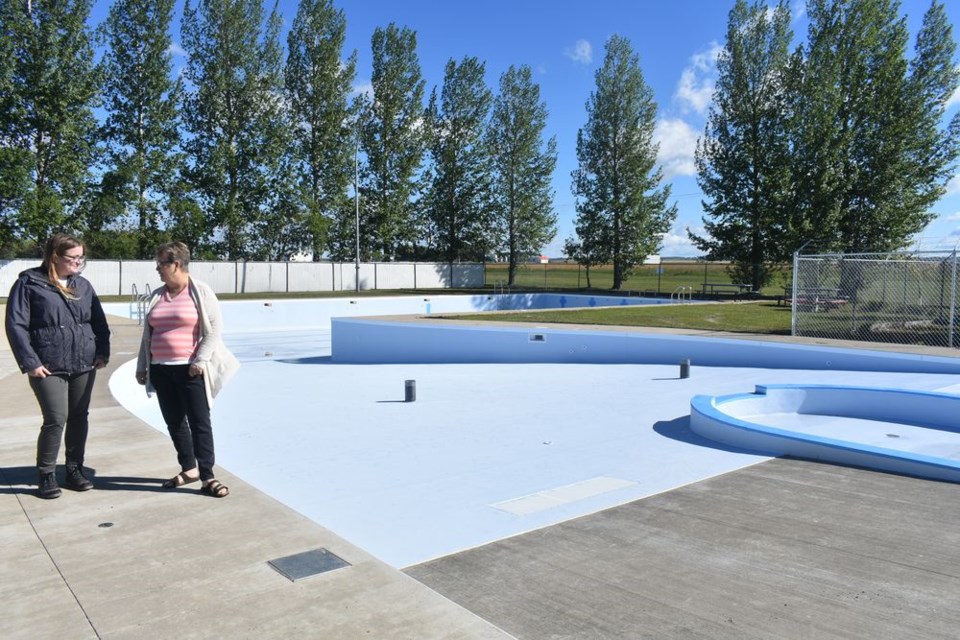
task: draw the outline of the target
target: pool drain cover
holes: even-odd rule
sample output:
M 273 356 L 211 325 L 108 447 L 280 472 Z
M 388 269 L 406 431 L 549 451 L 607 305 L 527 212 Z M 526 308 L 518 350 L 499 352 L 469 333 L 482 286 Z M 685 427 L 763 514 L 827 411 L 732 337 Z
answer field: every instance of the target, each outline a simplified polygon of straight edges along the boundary
M 312 550 L 268 561 L 268 564 L 291 581 L 295 581 L 322 573 L 352 565 L 343 559 L 323 548 Z

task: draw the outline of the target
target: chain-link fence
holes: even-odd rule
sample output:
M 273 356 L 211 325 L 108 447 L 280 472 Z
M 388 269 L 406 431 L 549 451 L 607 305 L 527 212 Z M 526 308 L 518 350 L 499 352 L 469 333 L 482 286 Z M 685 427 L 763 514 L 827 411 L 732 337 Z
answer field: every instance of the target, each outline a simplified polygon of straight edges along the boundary
M 793 305 L 793 335 L 879 342 L 950 347 L 960 346 L 957 330 L 957 255 L 955 251 L 902 254 L 846 254 L 800 255 L 795 256 L 793 286 L 784 292 Z

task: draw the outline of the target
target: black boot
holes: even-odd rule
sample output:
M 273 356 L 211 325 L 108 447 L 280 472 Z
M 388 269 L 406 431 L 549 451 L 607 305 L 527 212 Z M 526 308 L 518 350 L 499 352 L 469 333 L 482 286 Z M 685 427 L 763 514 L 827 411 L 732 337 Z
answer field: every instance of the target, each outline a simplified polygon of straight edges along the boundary
M 86 491 L 93 488 L 93 483 L 84 476 L 82 465 L 74 463 L 67 463 L 64 486 L 69 489 L 76 491 Z
M 58 485 L 55 473 L 51 472 L 47 473 L 40 472 L 38 486 L 38 496 L 44 499 L 51 499 L 58 498 L 61 494 L 61 490 Z

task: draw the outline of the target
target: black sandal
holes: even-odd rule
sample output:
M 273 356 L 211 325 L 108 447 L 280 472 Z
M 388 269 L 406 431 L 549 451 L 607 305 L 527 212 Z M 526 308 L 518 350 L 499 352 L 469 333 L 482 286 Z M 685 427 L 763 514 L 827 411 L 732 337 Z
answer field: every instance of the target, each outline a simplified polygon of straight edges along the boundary
M 195 482 L 199 481 L 199 477 L 191 477 L 186 474 L 186 472 L 182 472 L 166 481 L 162 483 L 162 489 L 171 489 L 183 486 Z
M 213 497 L 220 498 L 225 497 L 229 495 L 229 490 L 227 486 L 216 480 L 213 480 L 203 485 L 200 490 L 203 494 Z

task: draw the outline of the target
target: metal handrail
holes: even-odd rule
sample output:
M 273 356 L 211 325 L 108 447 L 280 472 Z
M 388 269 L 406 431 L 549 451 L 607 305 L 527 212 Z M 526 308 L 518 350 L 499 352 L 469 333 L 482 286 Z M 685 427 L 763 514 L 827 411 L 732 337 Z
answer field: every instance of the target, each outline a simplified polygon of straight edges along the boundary
M 677 286 L 671 294 L 670 299 L 672 301 L 676 300 L 681 302 L 683 300 L 685 294 L 688 301 L 692 301 L 693 286 Z

